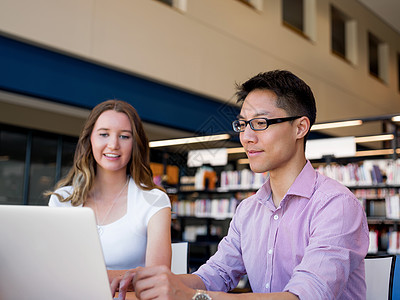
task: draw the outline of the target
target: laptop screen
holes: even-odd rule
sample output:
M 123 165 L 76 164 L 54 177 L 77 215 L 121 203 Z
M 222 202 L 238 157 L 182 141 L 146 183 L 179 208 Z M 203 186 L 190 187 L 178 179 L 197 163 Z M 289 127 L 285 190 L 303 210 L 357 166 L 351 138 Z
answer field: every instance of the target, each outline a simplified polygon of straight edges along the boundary
M 0 205 L 0 300 L 22 299 L 59 300 L 83 299 L 111 300 L 112 298 L 102 251 L 98 235 L 93 211 L 88 208 L 62 208 L 26 206 Z

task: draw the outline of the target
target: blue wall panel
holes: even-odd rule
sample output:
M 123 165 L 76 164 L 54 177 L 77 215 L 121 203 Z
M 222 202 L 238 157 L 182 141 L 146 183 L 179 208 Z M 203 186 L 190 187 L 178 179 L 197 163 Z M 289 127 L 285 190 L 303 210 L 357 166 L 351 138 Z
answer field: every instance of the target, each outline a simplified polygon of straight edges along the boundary
M 115 70 L 18 41 L 5 37 L 0 36 L 0 89 L 62 103 L 90 109 L 98 103 L 107 99 L 115 98 L 127 101 L 135 107 L 143 120 L 148 122 L 189 131 L 201 134 L 209 134 L 225 132 L 231 132 L 231 122 L 240 111 L 237 107 L 219 102 L 213 99 L 179 89 L 143 78 Z M 232 94 L 234 91 L 232 82 Z

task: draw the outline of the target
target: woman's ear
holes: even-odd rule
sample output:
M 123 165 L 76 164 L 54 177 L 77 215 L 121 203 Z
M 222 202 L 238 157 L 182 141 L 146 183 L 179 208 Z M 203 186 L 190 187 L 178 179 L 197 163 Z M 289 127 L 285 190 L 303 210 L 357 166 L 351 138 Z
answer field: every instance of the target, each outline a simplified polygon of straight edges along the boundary
M 304 138 L 309 131 L 310 127 L 310 122 L 308 118 L 309 117 L 302 116 L 304 117 L 299 118 L 297 124 L 297 136 L 299 139 Z

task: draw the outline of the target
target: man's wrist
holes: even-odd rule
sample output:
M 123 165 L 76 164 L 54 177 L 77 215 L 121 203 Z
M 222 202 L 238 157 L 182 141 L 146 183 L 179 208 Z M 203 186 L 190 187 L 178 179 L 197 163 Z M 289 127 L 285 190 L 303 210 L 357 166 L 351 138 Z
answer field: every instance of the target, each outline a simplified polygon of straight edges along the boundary
M 212 300 L 212 298 L 208 295 L 207 291 L 203 290 L 196 290 L 194 296 L 193 294 L 192 300 Z

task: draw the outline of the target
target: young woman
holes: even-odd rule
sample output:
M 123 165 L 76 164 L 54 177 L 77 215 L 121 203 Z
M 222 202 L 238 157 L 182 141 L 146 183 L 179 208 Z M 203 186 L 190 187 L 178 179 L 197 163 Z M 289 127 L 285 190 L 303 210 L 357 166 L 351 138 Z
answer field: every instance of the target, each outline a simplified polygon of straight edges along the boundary
M 58 183 L 56 191 L 50 193 L 49 206 L 68 207 L 91 207 L 95 214 L 100 238 L 110 279 L 116 276 L 124 274 L 126 269 L 131 269 L 140 266 L 163 265 L 170 267 L 171 261 L 171 241 L 170 234 L 171 206 L 168 196 L 158 187 L 153 182 L 149 161 L 149 145 L 141 121 L 135 109 L 128 103 L 116 100 L 108 100 L 97 105 L 90 114 L 81 133 L 76 149 L 73 166 L 67 176 Z

